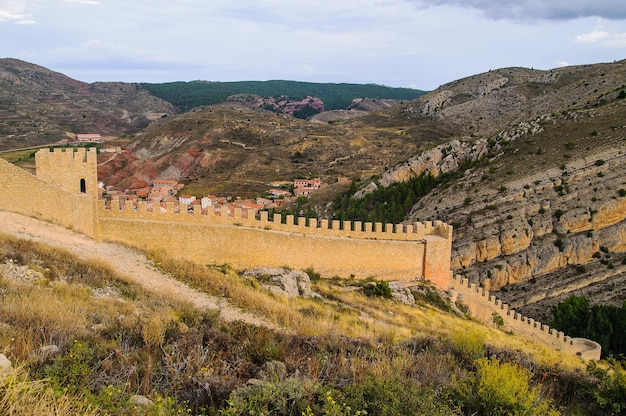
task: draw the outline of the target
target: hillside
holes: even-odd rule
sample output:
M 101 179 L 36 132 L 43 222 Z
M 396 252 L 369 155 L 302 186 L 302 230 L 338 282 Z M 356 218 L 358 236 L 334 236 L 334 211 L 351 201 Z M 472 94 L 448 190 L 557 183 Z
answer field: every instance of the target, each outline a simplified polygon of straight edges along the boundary
M 14 59 L 0 59 L 0 117 L 3 121 L 0 125 L 0 150 L 20 148 L 56 142 L 66 137 L 66 133 L 98 133 L 104 136 L 115 136 L 134 133 L 145 127 L 152 121 L 164 115 L 176 113 L 172 105 L 151 95 L 132 84 L 118 83 L 97 83 L 89 84 L 78 81 L 61 74 L 36 65 Z
M 480 283 L 519 311 L 543 322 L 549 322 L 551 306 L 571 294 L 586 295 L 595 303 L 622 304 L 626 290 L 622 262 L 626 245 L 622 230 L 626 223 L 624 165 L 626 151 L 625 100 L 626 62 L 563 68 L 547 71 L 516 68 L 496 70 L 450 83 L 414 101 L 382 113 L 365 116 L 358 123 L 371 122 L 385 114 L 390 122 L 413 120 L 412 130 L 419 131 L 434 122 L 455 132 L 449 141 L 388 170 L 374 183 L 365 182 L 359 194 L 407 180 L 424 171 L 435 175 L 456 172 L 408 211 L 406 221 L 439 219 L 454 225 L 453 262 L 454 271 Z
M 149 261 L 140 253 L 117 245 L 96 242 L 67 229 L 14 214 L 0 213 L 11 225 L 6 231 L 20 238 L 0 234 L 0 289 L 4 300 L 0 305 L 0 411 L 4 414 L 128 414 L 243 414 L 254 412 L 281 414 L 354 414 L 356 408 L 373 415 L 400 414 L 492 414 L 489 409 L 526 409 L 531 415 L 566 414 L 577 411 L 600 412 L 620 408 L 622 401 L 610 399 L 621 387 L 616 377 L 594 365 L 581 374 L 581 361 L 515 338 L 496 328 L 485 327 L 467 318 L 428 287 L 413 287 L 414 305 L 366 293 L 363 285 L 342 279 L 312 280 L 313 298 L 278 296 L 264 289 L 265 277 L 246 279 L 227 266 L 207 267 L 173 260 L 151 252 Z M 233 322 L 230 304 L 255 312 L 239 314 Z M 274 329 L 252 324 L 266 319 Z M 495 397 L 484 393 L 486 387 L 500 393 Z
M 135 137 L 124 153 L 115 155 L 111 162 L 106 162 L 104 155 L 99 170 L 100 177 L 108 185 L 113 185 L 119 189 L 141 187 L 154 178 L 175 178 L 193 186 L 199 194 L 211 192 L 223 195 L 255 196 L 267 190 L 269 182 L 304 177 L 322 176 L 325 183 L 336 183 L 338 177 L 358 178 L 375 174 L 403 159 L 405 154 L 413 154 L 421 149 L 413 139 L 404 135 L 401 128 L 366 128 L 357 130 L 333 124 L 308 122 L 284 115 L 232 103 L 228 105 L 201 107 L 180 115 L 160 120 Z
M 207 81 L 178 82 L 155 84 L 145 83 L 139 85 L 153 95 L 171 103 L 181 111 L 186 111 L 195 107 L 216 104 L 227 101 L 229 97 L 241 94 L 260 97 L 278 97 L 283 96 L 296 101 L 311 97 L 321 100 L 326 111 L 333 110 L 348 109 L 355 99 L 361 98 L 380 99 L 410 100 L 423 95 L 424 91 L 405 88 L 395 88 L 372 84 L 318 83 L 278 80 L 266 81 L 211 82 Z
M 305 270 L 311 286 L 291 298 L 268 286 L 275 280 L 266 269 L 248 275 L 225 264 L 208 266 L 169 258 L 161 252 L 141 253 L 120 246 L 96 242 L 50 224 L 0 212 L 0 297 L 0 414 L 14 414 L 324 414 L 620 414 L 625 407 L 623 363 L 613 360 L 587 366 L 578 358 L 523 340 L 494 316 L 487 327 L 466 314 L 467 306 L 418 281 L 411 286 L 341 277 L 322 279 L 314 269 Z M 359 117 L 327 123 L 306 121 L 233 102 L 196 108 L 182 115 L 159 117 L 119 153 L 100 155 L 99 178 L 120 188 L 142 186 L 155 177 L 171 177 L 188 182 L 188 189 L 245 196 L 267 188 L 267 181 L 322 174 L 329 183 L 343 176 L 355 179 L 344 212 L 334 211 L 330 201 L 349 184 L 334 184 L 309 201 L 323 215 L 384 215 L 401 208 L 406 222 L 442 219 L 454 226 L 453 271 L 479 283 L 528 316 L 547 323 L 550 306 L 572 293 L 585 294 L 595 303 L 619 304 L 626 294 L 626 182 L 623 178 L 626 154 L 626 61 L 543 71 L 519 68 L 501 69 L 450 83 L 417 99 Z M 375 209 L 350 210 L 349 204 L 376 194 Z M 433 175 L 402 194 L 392 191 L 423 173 Z

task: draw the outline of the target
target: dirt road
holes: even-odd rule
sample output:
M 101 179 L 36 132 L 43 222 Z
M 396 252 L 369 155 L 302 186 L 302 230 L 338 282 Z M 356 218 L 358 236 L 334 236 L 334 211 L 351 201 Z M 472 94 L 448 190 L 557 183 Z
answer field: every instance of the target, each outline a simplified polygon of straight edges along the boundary
M 178 281 L 154 267 L 140 252 L 121 245 L 103 242 L 98 242 L 84 235 L 54 224 L 13 213 L 0 210 L 0 232 L 24 239 L 40 242 L 56 247 L 61 247 L 82 259 L 96 259 L 107 264 L 120 275 L 124 276 L 148 290 L 157 293 L 166 293 L 180 299 L 190 302 L 198 308 L 220 310 L 221 318 L 228 321 L 239 320 L 258 325 L 272 326 L 257 316 L 245 312 L 229 304 L 227 300 L 198 291 Z

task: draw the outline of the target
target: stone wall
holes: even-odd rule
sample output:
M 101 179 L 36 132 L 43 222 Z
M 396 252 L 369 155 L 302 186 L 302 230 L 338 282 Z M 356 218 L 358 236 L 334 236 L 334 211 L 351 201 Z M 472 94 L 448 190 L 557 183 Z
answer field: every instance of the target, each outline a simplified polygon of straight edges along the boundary
M 0 158 L 0 209 L 17 213 L 49 221 L 73 229 L 90 236 L 95 236 L 95 199 L 90 195 L 67 191 L 61 188 L 38 179 L 31 174 L 5 161 Z
M 97 155 L 94 149 L 87 151 L 83 149 L 51 152 L 46 149 L 36 153 L 36 177 L 4 161 L 0 161 L 0 209 L 48 220 L 86 234 L 99 240 L 115 241 L 146 250 L 165 250 L 169 255 L 205 264 L 229 264 L 237 268 L 274 267 L 287 266 L 297 269 L 312 267 L 323 275 L 361 278 L 374 277 L 388 280 L 427 279 L 446 289 L 449 280 L 452 227 L 439 221 L 406 225 L 392 224 L 308 220 L 287 215 L 284 220 L 278 215 L 268 219 L 267 213 L 261 213 L 259 218 L 249 218 L 238 209 L 230 216 L 224 211 L 202 213 L 199 209 L 191 210 L 185 205 L 168 204 L 162 209 L 149 210 L 145 201 L 135 206 L 114 201 L 107 207 L 103 201 L 97 201 Z
M 259 218 L 247 218 L 237 209 L 232 217 L 223 211 L 188 210 L 184 204 L 178 209 L 171 203 L 164 208 L 148 209 L 147 203 L 141 202 L 136 206 L 129 203 L 121 205 L 113 200 L 110 207 L 102 202 L 98 204 L 98 237 L 104 240 L 115 241 L 140 248 L 164 250 L 173 257 L 182 258 L 203 264 L 229 264 L 237 268 L 270 267 L 287 266 L 298 269 L 312 267 L 324 276 L 334 276 L 362 278 L 373 277 L 389 280 L 401 280 L 424 278 L 447 285 L 451 242 L 451 227 L 440 222 L 408 225 L 389 225 L 332 221 L 287 217 L 282 224 L 280 214 L 270 219 L 264 211 Z
M 469 308 L 471 315 L 487 325 L 493 325 L 493 314 L 497 313 L 503 318 L 504 324 L 503 330 L 510 331 L 517 336 L 548 345 L 554 349 L 577 355 L 587 360 L 600 360 L 601 346 L 596 342 L 581 338 L 571 338 L 556 330 L 531 318 L 527 318 L 509 308 L 508 304 L 504 304 L 493 296 L 487 291 L 473 283 L 469 283 L 468 279 L 456 275 L 450 281 L 450 291 L 452 299 L 461 301 Z
M 86 193 L 97 198 L 97 152 L 95 148 L 90 148 L 88 152 L 83 148 L 72 148 L 64 149 L 56 148 L 51 152 L 48 150 L 40 150 L 35 154 L 36 174 L 37 178 L 43 181 L 60 187 L 70 193 Z

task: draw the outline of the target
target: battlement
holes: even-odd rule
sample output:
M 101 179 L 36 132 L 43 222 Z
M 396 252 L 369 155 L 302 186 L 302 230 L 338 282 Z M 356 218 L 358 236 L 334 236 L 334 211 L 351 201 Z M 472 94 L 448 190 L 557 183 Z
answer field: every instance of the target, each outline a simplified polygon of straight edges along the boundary
M 87 150 L 84 148 L 70 148 L 64 149 L 56 148 L 52 151 L 45 149 L 40 150 L 35 154 L 36 174 L 37 178 L 45 182 L 58 186 L 67 191 L 72 192 L 85 193 L 95 197 L 97 196 L 97 151 L 94 147 Z
M 422 241 L 428 236 L 436 236 L 451 240 L 452 236 L 452 227 L 440 221 L 408 224 L 391 224 L 354 221 L 324 220 L 287 215 L 275 214 L 270 217 L 267 211 L 262 211 L 253 216 L 247 211 L 239 208 L 231 209 L 225 206 L 217 209 L 211 207 L 207 210 L 202 210 L 197 206 L 192 208 L 187 205 L 170 202 L 163 204 L 140 201 L 134 203 L 130 201 L 106 201 L 100 200 L 98 206 L 98 215 L 102 217 L 112 217 L 144 219 L 173 222 L 186 222 L 243 226 L 278 231 L 306 234 L 314 234 L 347 238 L 382 240 L 417 241 Z
M 91 148 L 87 149 L 83 148 L 53 148 L 52 151 L 45 149 L 39 150 L 35 155 L 36 165 L 41 167 L 41 166 L 50 164 L 57 165 L 90 164 L 97 164 L 97 148 Z
M 452 227 L 439 221 L 408 224 L 388 224 L 353 221 L 329 221 L 290 216 L 272 215 L 225 206 L 217 210 L 213 206 L 207 210 L 173 202 L 163 204 L 144 201 L 119 200 L 107 201 L 98 199 L 97 176 L 97 152 L 93 149 L 56 149 L 52 151 L 45 149 L 36 153 L 37 178 L 10 164 L 0 164 L 0 200 L 17 212 L 45 219 L 76 229 L 102 241 L 117 242 L 144 250 L 162 250 L 174 258 L 180 258 L 202 264 L 228 264 L 239 269 L 288 266 L 297 269 L 312 267 L 323 276 L 340 276 L 358 278 L 374 277 L 387 280 L 426 279 L 446 289 L 449 283 Z
M 498 313 L 503 319 L 505 323 L 505 328 L 512 330 L 518 335 L 525 336 L 533 340 L 538 340 L 560 350 L 578 355 L 585 359 L 600 360 L 601 346 L 596 342 L 581 338 L 572 338 L 559 331 L 531 318 L 521 315 L 487 291 L 459 275 L 454 275 L 450 281 L 450 289 L 454 298 L 461 301 L 469 307 L 473 316 L 488 324 L 493 324 L 493 312 Z

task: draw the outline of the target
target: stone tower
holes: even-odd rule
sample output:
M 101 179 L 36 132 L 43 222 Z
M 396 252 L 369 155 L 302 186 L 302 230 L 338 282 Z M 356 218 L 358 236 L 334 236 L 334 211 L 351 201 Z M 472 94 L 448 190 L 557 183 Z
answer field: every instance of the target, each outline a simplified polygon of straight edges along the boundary
M 50 184 L 56 185 L 69 192 L 74 193 L 83 193 L 97 198 L 98 194 L 97 183 L 97 151 L 94 147 L 87 150 L 83 148 L 71 149 L 73 148 L 63 149 L 55 148 L 52 152 L 47 149 L 40 150 L 36 154 L 36 174 L 37 178 Z

